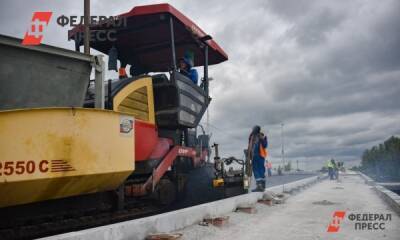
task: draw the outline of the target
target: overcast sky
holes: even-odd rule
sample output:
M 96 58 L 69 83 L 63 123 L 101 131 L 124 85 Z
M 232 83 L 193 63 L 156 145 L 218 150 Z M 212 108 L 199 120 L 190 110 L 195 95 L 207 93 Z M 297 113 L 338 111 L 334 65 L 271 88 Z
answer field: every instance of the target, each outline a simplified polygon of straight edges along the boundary
M 353 163 L 359 159 L 363 150 L 383 141 L 392 135 L 400 135 L 400 0 L 365 1 L 295 0 L 213 1 L 209 0 L 195 1 L 181 0 L 169 2 L 175 7 L 195 22 L 216 40 L 229 56 L 229 61 L 211 67 L 210 74 L 214 79 L 211 83 L 211 92 L 213 99 L 210 109 L 210 129 L 213 141 L 221 144 L 221 155 L 243 157 L 242 150 L 246 147 L 248 135 L 253 125 L 260 124 L 269 137 L 270 159 L 278 165 L 281 155 L 281 123 L 284 122 L 284 138 L 286 159 L 300 162 L 300 167 L 320 168 L 325 161 L 331 157 Z M 0 5 L 0 33 L 22 38 L 29 24 L 33 11 L 53 11 L 53 17 L 45 34 L 43 43 L 73 49 L 73 43 L 67 41 L 67 29 L 56 24 L 56 17 L 62 15 L 83 15 L 83 0 L 58 1 L 54 0 L 27 1 L 19 0 L 1 0 Z M 128 11 L 134 6 L 161 2 L 155 1 L 121 1 L 92 0 L 91 15 L 115 15 Z

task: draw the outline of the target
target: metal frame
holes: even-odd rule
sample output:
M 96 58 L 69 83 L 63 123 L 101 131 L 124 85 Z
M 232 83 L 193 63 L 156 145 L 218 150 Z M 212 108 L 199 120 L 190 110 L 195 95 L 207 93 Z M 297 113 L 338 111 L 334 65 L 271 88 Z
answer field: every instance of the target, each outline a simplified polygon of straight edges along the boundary
M 197 151 L 193 148 L 176 145 L 170 150 L 160 162 L 160 164 L 153 171 L 152 175 L 147 179 L 145 183 L 141 184 L 134 184 L 129 186 L 125 186 L 125 192 L 127 196 L 143 196 L 151 192 L 153 192 L 156 186 L 171 166 L 173 165 L 174 161 L 180 157 L 187 157 L 192 159 L 193 165 L 195 168 L 201 165 L 205 160 L 205 156 L 207 156 L 207 150 L 201 150 L 200 155 L 201 156 L 197 156 Z
M 176 58 L 175 45 L 174 28 L 173 22 L 173 18 L 174 17 L 170 16 L 169 23 L 170 28 L 171 46 L 171 53 L 173 68 L 172 70 L 173 74 L 177 71 Z
M 203 43 L 204 43 L 203 48 L 204 46 L 204 62 L 203 71 L 204 71 L 203 75 L 203 80 L 204 84 L 203 85 L 203 89 L 205 92 L 207 97 L 209 97 L 209 88 L 208 67 L 208 46 L 206 42 L 207 41 L 212 39 L 211 36 L 207 35 L 199 40 Z M 175 47 L 174 27 L 173 20 L 173 16 L 170 16 L 169 20 L 170 34 L 171 55 L 172 61 L 172 79 L 175 79 L 175 73 L 177 70 L 176 52 Z M 206 99 L 207 103 L 210 100 Z
M 209 97 L 209 86 L 208 69 L 208 46 L 209 45 L 205 44 L 204 51 L 204 66 L 203 68 L 204 72 L 203 76 L 204 86 L 203 86 L 207 97 Z M 206 102 L 210 101 L 208 100 L 210 99 L 206 99 Z
M 103 55 L 97 55 L 94 57 L 94 61 L 92 65 L 92 66 L 95 70 L 95 108 L 104 109 L 105 107 L 105 91 L 104 87 L 105 71 L 105 64 L 103 60 Z
M 88 55 L 74 51 L 62 48 L 52 46 L 48 45 L 40 45 L 32 46 L 22 45 L 21 43 L 21 39 L 3 35 L 0 35 L 0 44 L 8 45 L 14 47 L 31 50 L 34 51 L 57 55 L 59 56 L 63 56 L 80 60 L 90 62 L 94 61 L 93 60 L 93 56 Z

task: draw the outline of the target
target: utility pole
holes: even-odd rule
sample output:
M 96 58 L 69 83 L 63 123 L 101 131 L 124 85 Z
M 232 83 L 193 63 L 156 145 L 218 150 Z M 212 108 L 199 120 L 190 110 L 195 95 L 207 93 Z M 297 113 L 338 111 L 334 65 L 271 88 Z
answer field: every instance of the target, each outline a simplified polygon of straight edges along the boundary
M 282 163 L 283 165 L 282 172 L 284 172 L 285 165 L 284 154 L 284 147 L 283 130 L 284 124 L 282 121 L 281 126 L 281 147 L 282 147 L 281 151 Z M 284 184 L 282 184 L 282 192 L 285 192 Z
M 84 0 L 84 53 L 86 54 L 90 54 L 90 0 Z
M 281 155 L 283 167 L 283 171 L 285 166 L 284 151 L 284 133 L 283 131 L 284 123 L 281 123 Z

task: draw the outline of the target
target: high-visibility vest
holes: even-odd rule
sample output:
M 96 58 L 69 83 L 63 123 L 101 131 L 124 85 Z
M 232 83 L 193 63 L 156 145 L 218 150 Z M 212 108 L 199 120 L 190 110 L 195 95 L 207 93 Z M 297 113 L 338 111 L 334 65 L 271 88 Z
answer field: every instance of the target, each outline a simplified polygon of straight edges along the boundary
M 330 161 L 327 162 L 327 167 L 329 168 L 333 168 L 334 166 L 332 162 Z
M 259 145 L 260 147 L 259 152 L 261 157 L 266 158 L 268 156 L 268 152 L 266 148 L 264 148 L 260 143 Z

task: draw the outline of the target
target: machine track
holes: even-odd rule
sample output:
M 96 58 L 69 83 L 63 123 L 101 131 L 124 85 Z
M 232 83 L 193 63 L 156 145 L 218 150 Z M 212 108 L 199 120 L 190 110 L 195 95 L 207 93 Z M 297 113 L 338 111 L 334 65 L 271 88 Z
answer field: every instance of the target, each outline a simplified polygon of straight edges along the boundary
M 119 222 L 148 216 L 160 213 L 168 210 L 169 208 L 165 206 L 160 206 L 147 202 L 145 203 L 137 203 L 133 206 L 121 211 L 91 211 L 83 213 L 81 212 L 72 212 L 64 215 L 42 216 L 39 218 L 32 219 L 21 224 L 15 223 L 16 225 L 0 229 L 0 239 L 29 239 L 43 237 L 73 231 L 85 229 Z
M 136 219 L 188 207 L 229 197 L 225 195 L 223 189 L 219 188 L 217 189 L 212 187 L 212 180 L 214 176 L 213 164 L 207 164 L 200 168 L 192 170 L 188 176 L 185 194 L 182 199 L 170 205 L 163 205 L 154 200 L 148 199 L 127 199 L 124 210 L 117 210 L 105 204 L 94 207 L 87 203 L 83 209 L 54 213 L 49 210 L 41 212 L 40 216 L 21 218 L 17 221 L 3 221 L 0 226 L 0 239 L 30 239 L 44 237 L 74 231 L 101 226 L 124 221 Z M 3 212 L 1 217 L 7 219 L 7 215 L 11 215 L 13 212 Z M 76 205 L 76 203 L 64 202 L 64 206 Z M 35 209 L 42 209 L 39 205 Z

